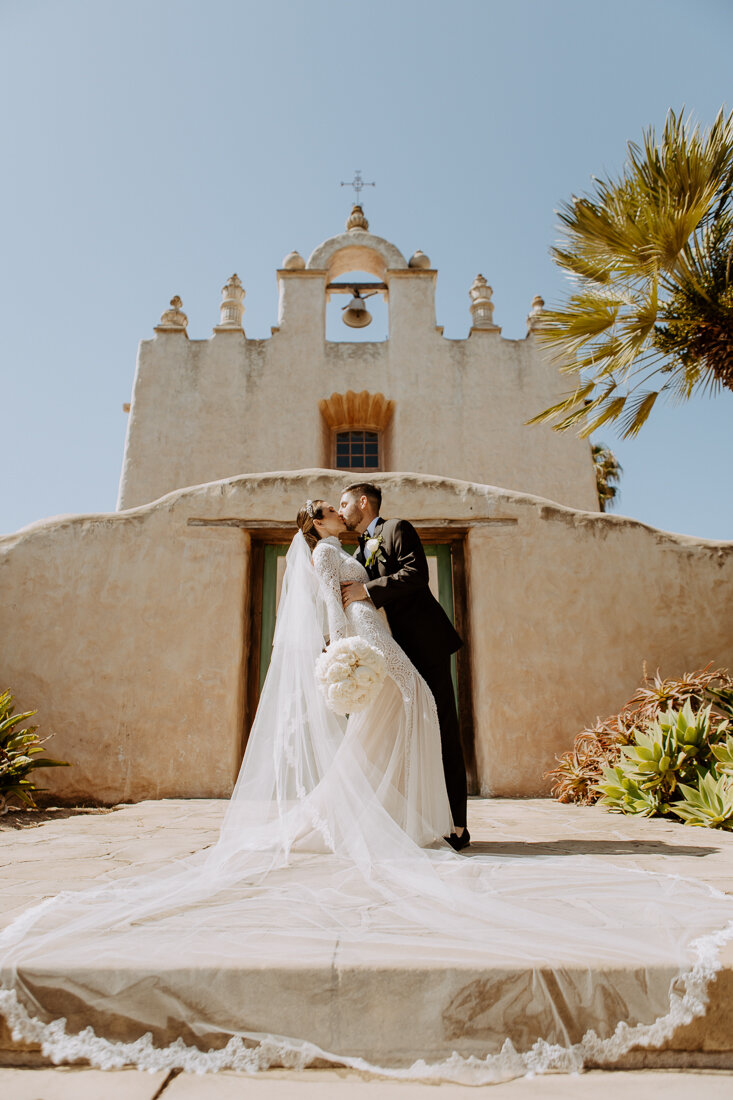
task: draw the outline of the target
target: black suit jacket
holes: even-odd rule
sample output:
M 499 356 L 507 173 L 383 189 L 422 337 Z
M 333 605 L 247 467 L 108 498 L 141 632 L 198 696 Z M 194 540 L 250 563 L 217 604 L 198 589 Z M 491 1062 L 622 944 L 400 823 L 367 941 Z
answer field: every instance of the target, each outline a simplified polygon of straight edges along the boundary
M 382 549 L 385 560 L 367 569 L 370 578 L 366 585 L 371 600 L 378 609 L 384 607 L 395 640 L 418 668 L 431 665 L 455 652 L 463 643 L 446 613 L 430 590 L 427 560 L 418 534 L 408 521 L 399 519 L 383 520 L 380 516 L 372 537 L 383 536 Z M 365 554 L 360 548 L 355 558 L 365 566 Z

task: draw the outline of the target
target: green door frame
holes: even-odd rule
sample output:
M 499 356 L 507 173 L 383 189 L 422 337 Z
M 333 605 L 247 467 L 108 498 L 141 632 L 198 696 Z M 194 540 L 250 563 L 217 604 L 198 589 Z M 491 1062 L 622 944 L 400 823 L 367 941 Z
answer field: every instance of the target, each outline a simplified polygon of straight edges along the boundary
M 428 543 L 424 545 L 426 557 L 433 557 L 437 558 L 438 580 L 438 598 L 440 603 L 453 625 L 455 625 L 455 618 L 451 545 L 447 543 Z M 451 672 L 457 709 L 459 704 L 457 678 L 457 661 L 455 652 L 451 657 Z
M 276 616 L 277 569 L 277 560 L 287 554 L 288 546 L 283 544 L 265 544 L 263 548 L 262 607 L 259 671 L 258 695 L 261 692 L 269 665 L 272 651 Z

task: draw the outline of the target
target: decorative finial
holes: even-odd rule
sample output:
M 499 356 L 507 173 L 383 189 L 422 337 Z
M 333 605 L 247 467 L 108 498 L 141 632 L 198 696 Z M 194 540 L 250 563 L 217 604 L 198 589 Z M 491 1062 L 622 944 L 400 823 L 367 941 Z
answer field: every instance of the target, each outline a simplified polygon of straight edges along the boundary
M 285 256 L 282 262 L 282 268 L 288 270 L 301 270 L 306 268 L 306 261 L 297 250 L 293 250 L 289 254 Z
M 360 205 L 355 204 L 349 217 L 346 223 L 346 228 L 348 231 L 357 230 L 368 231 L 369 224 Z
M 482 274 L 478 274 L 470 288 L 469 293 L 472 303 L 470 307 L 472 318 L 472 328 L 490 331 L 501 331 L 499 327 L 494 324 L 493 320 L 494 304 L 491 299 L 493 291 Z
M 409 261 L 408 265 L 410 268 L 425 269 L 430 269 L 430 259 L 423 251 L 418 249 L 412 256 Z
M 174 296 L 170 301 L 170 308 L 162 313 L 159 324 L 155 327 L 155 331 L 186 331 L 188 320 L 187 315 L 181 310 L 182 302 L 180 296 Z
M 245 293 L 238 275 L 234 273 L 222 289 L 222 301 L 220 305 L 220 321 L 215 331 L 224 330 L 237 330 L 241 331 L 244 308 L 243 301 Z
M 529 335 L 536 331 L 540 323 L 545 301 L 539 294 L 533 298 L 530 312 L 527 317 L 527 334 Z

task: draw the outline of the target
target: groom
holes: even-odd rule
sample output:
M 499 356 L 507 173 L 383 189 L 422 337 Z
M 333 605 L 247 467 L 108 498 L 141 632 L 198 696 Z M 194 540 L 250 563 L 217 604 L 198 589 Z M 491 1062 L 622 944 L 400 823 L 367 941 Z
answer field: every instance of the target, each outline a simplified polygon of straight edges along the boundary
M 366 569 L 370 579 L 366 583 L 350 582 L 341 585 L 344 608 L 356 601 L 368 599 L 378 608 L 384 607 L 394 639 L 400 645 L 428 685 L 435 699 L 440 727 L 444 771 L 455 831 L 447 839 L 457 851 L 471 843 L 466 823 L 467 784 L 451 671 L 451 655 L 463 644 L 445 612 L 430 590 L 428 568 L 423 547 L 415 529 L 408 521 L 399 519 L 384 520 L 379 515 L 382 491 L 376 486 L 365 482 L 349 485 L 342 493 L 339 512 L 347 527 L 359 535 L 359 548 L 355 557 Z

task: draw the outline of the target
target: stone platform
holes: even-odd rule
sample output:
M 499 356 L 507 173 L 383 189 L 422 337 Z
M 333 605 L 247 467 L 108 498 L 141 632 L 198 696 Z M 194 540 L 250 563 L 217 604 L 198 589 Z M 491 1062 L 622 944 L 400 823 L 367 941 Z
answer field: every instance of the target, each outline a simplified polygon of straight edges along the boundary
M 119 806 L 107 811 L 48 810 L 42 814 L 0 818 L 0 923 L 4 924 L 31 905 L 74 884 L 80 887 L 115 869 L 120 875 L 150 870 L 197 851 L 215 841 L 226 802 L 214 800 L 167 800 Z M 469 825 L 474 840 L 468 853 L 525 857 L 556 855 L 590 855 L 610 863 L 697 878 L 733 894 L 733 834 L 687 827 L 660 820 L 633 819 L 610 814 L 597 807 L 564 806 L 550 800 L 470 800 Z M 385 1053 L 385 1036 L 398 1034 L 408 1056 L 412 1044 L 431 1036 L 431 1050 L 462 1048 L 464 1035 L 445 1033 L 445 1008 L 453 996 L 480 980 L 480 972 L 457 971 L 403 959 L 394 967 L 366 958 L 350 960 L 349 968 L 334 981 L 332 958 L 324 958 L 322 967 L 285 962 L 281 976 L 266 978 L 288 991 L 281 1001 L 285 1016 L 297 1003 L 298 983 L 319 981 L 328 1004 L 328 993 L 347 980 L 364 1007 L 360 1021 L 366 1056 L 378 1061 Z M 707 1016 L 678 1031 L 662 1050 L 629 1052 L 623 1059 L 623 1067 L 733 1069 L 733 944 L 727 945 L 724 968 L 713 983 Z M 9 1066 L 39 1066 L 45 1063 L 39 1049 L 14 1043 L 6 1030 L 0 1032 L 0 1063 Z M 396 1029 L 376 1006 L 400 1004 L 400 998 L 411 1000 L 409 1012 L 403 1003 L 402 1027 Z M 423 1035 L 410 1036 L 410 1019 Z

